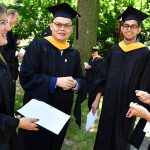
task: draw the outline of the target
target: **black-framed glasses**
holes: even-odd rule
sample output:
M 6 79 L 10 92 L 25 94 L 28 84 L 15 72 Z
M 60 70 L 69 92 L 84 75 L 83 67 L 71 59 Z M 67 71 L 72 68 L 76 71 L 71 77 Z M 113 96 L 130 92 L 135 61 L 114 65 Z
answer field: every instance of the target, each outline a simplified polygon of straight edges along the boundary
M 138 28 L 139 26 L 135 24 L 129 25 L 130 24 L 125 24 L 124 23 L 123 28 L 127 30 L 127 29 L 131 28 L 129 29 L 134 30 Z
M 57 22 L 53 22 L 58 29 L 62 28 L 63 27 L 65 29 L 70 29 L 72 26 L 72 24 L 64 24 Z

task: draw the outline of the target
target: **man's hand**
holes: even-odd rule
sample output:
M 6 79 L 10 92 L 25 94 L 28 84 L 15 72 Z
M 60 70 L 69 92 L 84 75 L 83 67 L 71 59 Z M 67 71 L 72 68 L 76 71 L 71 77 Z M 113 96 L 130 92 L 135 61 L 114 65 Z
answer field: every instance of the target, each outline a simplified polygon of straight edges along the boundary
M 39 126 L 34 123 L 40 120 L 39 119 L 31 118 L 27 118 L 23 117 L 22 119 L 21 117 L 18 127 L 23 129 L 35 131 L 39 130 L 38 127 Z
M 137 90 L 135 91 L 136 95 L 141 102 L 145 103 L 150 105 L 150 94 L 147 92 L 141 90 Z
M 91 107 L 93 115 L 94 114 L 95 114 L 97 109 L 98 109 L 100 101 L 101 95 L 101 93 L 97 93 L 97 95 L 94 102 L 93 103 Z
M 18 53 L 18 57 L 22 59 L 24 55 L 23 53 L 19 51 Z
M 130 107 L 126 115 L 126 117 L 131 118 L 132 116 L 136 116 L 144 119 L 149 120 L 150 116 L 150 114 L 148 110 L 142 106 L 137 104 L 138 103 L 135 103 L 131 102 L 129 106 Z
M 77 83 L 76 82 L 73 78 L 69 76 L 70 77 L 58 77 L 57 79 L 56 86 L 63 88 L 63 90 L 67 90 L 71 89 L 75 87 Z

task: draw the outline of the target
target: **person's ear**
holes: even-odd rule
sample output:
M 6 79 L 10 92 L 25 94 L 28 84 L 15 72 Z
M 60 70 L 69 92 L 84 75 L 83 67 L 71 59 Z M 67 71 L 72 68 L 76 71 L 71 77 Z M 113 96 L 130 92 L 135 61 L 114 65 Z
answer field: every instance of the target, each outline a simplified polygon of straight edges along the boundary
M 51 31 L 52 29 L 53 24 L 51 22 L 50 27 Z
M 138 29 L 138 34 L 140 34 L 141 30 L 142 30 L 140 26 Z
M 121 26 L 121 33 L 123 30 L 123 26 Z

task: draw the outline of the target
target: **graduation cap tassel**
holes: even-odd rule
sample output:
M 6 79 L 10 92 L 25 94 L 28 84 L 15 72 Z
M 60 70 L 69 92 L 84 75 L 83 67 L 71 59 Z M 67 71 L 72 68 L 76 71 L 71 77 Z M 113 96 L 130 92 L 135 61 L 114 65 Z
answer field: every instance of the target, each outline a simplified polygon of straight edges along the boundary
M 77 14 L 76 21 L 76 40 L 78 40 L 78 16 Z
M 122 37 L 121 28 L 122 24 L 122 20 L 119 20 L 119 24 L 118 33 L 118 41 L 121 41 Z

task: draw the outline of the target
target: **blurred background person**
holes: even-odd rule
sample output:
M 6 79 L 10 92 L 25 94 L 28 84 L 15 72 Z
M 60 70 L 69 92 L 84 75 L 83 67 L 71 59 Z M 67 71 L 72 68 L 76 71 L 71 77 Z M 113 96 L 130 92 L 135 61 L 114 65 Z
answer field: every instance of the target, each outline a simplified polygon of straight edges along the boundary
M 87 85 L 88 101 L 88 106 L 89 110 L 91 110 L 91 106 L 94 101 L 96 97 L 97 93 L 96 87 L 97 87 L 95 83 L 98 77 L 99 72 L 100 74 L 101 69 L 103 66 L 103 60 L 101 56 L 100 57 L 98 47 L 93 47 L 91 53 L 91 57 L 89 59 L 88 63 L 86 62 L 84 62 L 84 66 L 86 71 L 85 77 Z

